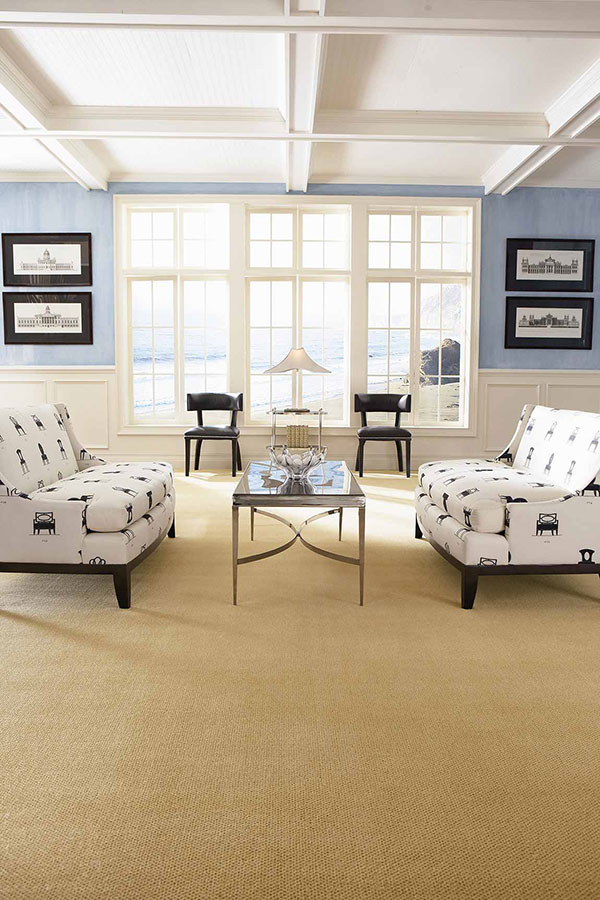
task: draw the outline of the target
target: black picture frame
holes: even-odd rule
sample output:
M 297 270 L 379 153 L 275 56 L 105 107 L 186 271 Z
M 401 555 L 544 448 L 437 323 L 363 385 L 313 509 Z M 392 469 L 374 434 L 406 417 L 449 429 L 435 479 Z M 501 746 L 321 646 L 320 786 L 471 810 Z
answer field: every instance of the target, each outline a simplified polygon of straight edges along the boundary
M 505 339 L 505 349 L 573 349 L 588 350 L 592 348 L 593 306 L 594 302 L 592 298 L 568 298 L 519 296 L 506 298 Z M 570 338 L 565 335 L 566 328 L 557 326 L 556 337 L 551 337 L 551 331 L 543 332 L 543 327 L 532 326 L 532 335 L 521 333 L 526 329 L 518 326 L 519 310 L 539 310 L 542 318 L 545 312 L 555 310 L 565 315 L 579 318 L 581 325 L 580 329 L 581 333 L 578 337 Z
M 6 344 L 92 344 L 93 340 L 91 292 L 62 292 L 58 293 L 48 292 L 39 293 L 21 292 L 3 292 L 4 338 Z M 43 312 L 43 307 L 58 306 L 75 303 L 80 307 L 78 317 L 81 324 L 80 330 L 55 331 L 50 323 L 47 331 L 34 330 L 42 324 L 34 325 L 29 332 L 26 327 L 19 327 L 19 316 L 17 304 L 28 304 L 32 306 L 31 318 L 35 317 L 37 312 L 33 307 L 39 307 L 39 311 Z M 62 316 L 62 313 L 53 311 L 54 315 Z
M 578 292 L 589 292 L 593 291 L 595 241 L 590 239 L 575 240 L 567 239 L 548 239 L 508 238 L 506 249 L 506 275 L 505 290 L 527 292 L 536 291 L 569 293 Z M 537 251 L 548 252 L 548 256 L 552 258 L 552 251 L 559 251 L 563 253 L 571 251 L 583 252 L 581 279 L 574 280 L 567 276 L 559 278 L 552 277 L 553 272 L 541 273 L 530 272 L 526 277 L 519 278 L 518 266 L 524 264 L 520 252 Z M 565 268 L 570 262 L 565 258 Z M 532 268 L 537 264 L 531 263 Z
M 2 237 L 3 274 L 5 286 L 45 287 L 72 286 L 92 286 L 92 250 L 90 233 L 4 233 Z M 16 257 L 21 253 L 20 249 L 24 244 L 32 249 L 24 258 L 31 262 L 32 270 L 19 274 L 19 263 Z M 65 267 L 70 263 L 75 266 L 75 271 L 52 271 L 53 247 L 55 252 L 61 254 L 66 258 L 56 260 L 56 268 Z M 71 259 L 66 255 L 69 245 L 77 246 L 79 251 L 74 251 Z M 33 271 L 34 267 L 39 267 L 39 271 Z

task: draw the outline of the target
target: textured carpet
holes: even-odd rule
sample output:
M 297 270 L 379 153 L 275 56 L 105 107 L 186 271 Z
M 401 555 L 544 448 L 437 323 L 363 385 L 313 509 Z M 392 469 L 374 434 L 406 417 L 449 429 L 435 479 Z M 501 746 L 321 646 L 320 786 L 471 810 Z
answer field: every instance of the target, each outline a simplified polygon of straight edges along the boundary
M 19 899 L 208 900 L 331 900 L 597 898 L 600 894 L 600 776 L 600 582 L 595 576 L 485 579 L 472 612 L 459 609 L 459 575 L 427 545 L 413 540 L 412 483 L 391 474 L 367 477 L 367 605 L 358 607 L 358 570 L 314 555 L 301 546 L 240 570 L 240 606 L 231 606 L 230 551 L 230 478 L 206 473 L 178 481 L 178 539 L 167 542 L 133 574 L 133 609 L 118 610 L 110 578 L 0 575 L 1 898 Z M 283 543 L 290 533 L 280 524 L 258 516 L 256 551 Z M 338 550 L 334 516 L 312 525 L 311 539 Z M 356 512 L 345 515 L 345 549 L 356 546 Z M 249 511 L 241 512 L 243 553 L 249 550 Z

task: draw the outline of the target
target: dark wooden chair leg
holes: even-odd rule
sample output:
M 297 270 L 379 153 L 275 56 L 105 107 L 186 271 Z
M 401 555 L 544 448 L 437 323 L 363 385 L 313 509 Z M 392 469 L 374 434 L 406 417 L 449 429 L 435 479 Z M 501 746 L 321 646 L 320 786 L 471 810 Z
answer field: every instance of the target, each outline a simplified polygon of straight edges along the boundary
M 119 566 L 118 570 L 113 573 L 113 581 L 119 607 L 123 609 L 128 609 L 131 605 L 131 574 L 130 570 L 126 565 Z
M 189 476 L 190 462 L 190 440 L 185 439 L 185 477 Z
M 360 453 L 361 443 L 359 439 L 357 450 L 355 465 L 355 471 L 359 472 L 358 471 L 359 469 L 360 457 Z
M 422 539 L 423 535 L 423 533 L 421 529 L 417 518 L 415 516 L 415 538 L 418 539 Z
M 231 461 L 232 469 L 232 477 L 235 477 L 237 473 L 237 454 L 236 449 L 238 441 L 234 440 L 231 442 L 232 446 L 231 450 L 232 452 L 232 463 Z
M 239 442 L 239 440 L 236 442 L 237 446 L 237 463 L 239 471 L 243 471 L 243 467 L 241 453 Z
M 405 445 L 406 455 L 406 477 L 410 479 L 411 471 L 411 440 L 407 440 Z
M 175 538 L 176 534 L 175 520 L 175 516 L 174 514 L 173 519 L 170 528 L 168 532 L 168 537 L 171 538 Z
M 478 581 L 478 575 L 467 570 L 463 570 L 461 576 L 461 607 L 464 609 L 472 609 L 477 591 Z
M 401 472 L 404 470 L 402 450 L 402 441 L 395 441 L 396 447 L 398 463 L 398 471 Z
M 200 457 L 202 444 L 202 440 L 196 440 L 195 455 L 194 469 L 197 471 L 199 468 Z
M 364 459 L 365 441 L 360 441 L 359 454 L 359 477 L 363 477 Z

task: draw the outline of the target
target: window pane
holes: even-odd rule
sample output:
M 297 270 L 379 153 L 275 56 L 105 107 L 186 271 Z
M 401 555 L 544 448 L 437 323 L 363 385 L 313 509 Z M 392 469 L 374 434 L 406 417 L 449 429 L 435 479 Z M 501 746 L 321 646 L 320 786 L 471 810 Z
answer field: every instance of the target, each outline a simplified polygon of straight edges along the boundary
M 203 211 L 184 211 L 183 216 L 183 228 L 184 238 L 187 240 L 198 239 L 203 241 L 206 237 L 206 213 Z
M 208 329 L 227 329 L 229 320 L 229 298 L 228 283 L 224 281 L 214 281 L 210 280 L 205 283 L 206 301 L 206 325 Z
M 434 377 L 428 377 L 424 376 L 420 379 L 419 392 L 419 402 L 417 412 L 417 421 L 421 424 L 434 424 L 439 421 L 438 415 L 439 395 L 439 380 Z
M 324 264 L 324 248 L 323 243 L 319 242 L 305 241 L 303 244 L 303 267 L 308 268 L 322 268 Z
M 253 267 L 269 267 L 271 262 L 270 255 L 270 242 L 265 241 L 252 240 L 250 246 L 250 265 Z
M 153 357 L 152 348 L 152 330 L 148 328 L 133 328 L 132 333 L 133 369 L 133 373 L 151 373 Z
M 460 376 L 461 366 L 461 351 L 460 336 L 455 334 L 445 334 L 441 344 L 441 370 L 440 374 L 444 376 Z
M 322 241 L 324 237 L 324 231 L 323 214 L 303 214 L 302 219 L 302 236 L 304 241 Z
M 391 268 L 408 269 L 411 267 L 411 245 L 408 243 L 397 243 L 393 242 L 391 245 L 390 257 L 391 263 Z
M 133 281 L 131 284 L 131 318 L 132 326 L 151 326 L 152 322 L 152 286 L 150 281 Z
M 174 332 L 170 329 L 155 329 L 154 334 L 154 362 L 155 372 L 170 373 L 174 372 Z
M 256 213 L 250 213 L 250 236 L 251 240 L 269 240 L 271 236 L 270 227 L 270 214 Z
M 391 330 L 390 336 L 389 373 L 403 374 L 410 372 L 410 332 L 402 330 Z
M 442 237 L 441 225 L 442 219 L 440 215 L 435 215 L 425 214 L 421 216 L 421 241 L 432 241 L 434 242 L 441 241 Z
M 210 392 L 224 392 L 226 389 L 226 376 L 224 375 L 207 374 L 206 379 L 206 390 Z M 220 414 L 216 413 L 213 421 L 220 421 L 224 423 L 225 417 L 229 423 L 229 418 L 225 412 Z
M 327 214 L 324 219 L 324 236 L 325 240 L 337 241 L 342 242 L 346 242 L 348 238 L 348 216 L 345 214 Z
M 421 269 L 441 269 L 441 244 L 430 244 L 424 243 L 421 244 L 420 265 Z
M 387 328 L 389 325 L 389 297 L 390 285 L 386 282 L 370 282 L 368 286 L 368 327 L 380 327 Z
M 252 372 L 262 373 L 271 366 L 270 343 L 270 330 L 266 328 L 252 328 L 250 335 L 250 364 Z
M 342 375 L 332 375 L 328 376 L 324 376 L 324 395 L 323 408 L 328 414 L 330 421 L 339 421 L 343 419 L 344 413 L 344 404 L 345 382 Z
M 266 326 L 270 325 L 270 307 L 271 301 L 270 297 L 271 289 L 271 284 L 267 281 L 255 281 L 250 283 L 250 323 L 252 327 L 262 326 Z
M 347 244 L 337 241 L 326 241 L 324 245 L 324 267 L 332 269 L 347 267 Z
M 389 241 L 390 237 L 390 216 L 386 214 L 369 214 L 369 241 Z
M 324 334 L 324 350 L 322 364 L 326 367 L 330 369 L 332 373 L 345 373 L 345 331 L 326 330 Z M 316 357 L 315 360 L 321 362 Z
M 273 325 L 292 327 L 293 322 L 293 311 L 292 307 L 293 301 L 293 286 L 292 281 L 275 281 L 271 282 L 272 312 Z
M 252 418 L 260 418 L 265 417 L 271 407 L 270 394 L 270 386 L 271 378 L 268 376 L 252 376 L 250 385 L 251 391 L 251 412 Z
M 446 242 L 451 242 L 466 243 L 467 223 L 467 217 L 465 213 L 460 215 L 444 215 L 443 220 L 443 240 Z
M 445 329 L 460 330 L 462 326 L 462 320 L 464 300 L 464 292 L 462 284 L 442 284 L 442 327 Z
M 227 355 L 228 333 L 223 330 L 206 329 L 206 369 L 207 373 L 227 373 Z
M 422 328 L 439 328 L 441 324 L 440 315 L 440 307 L 441 285 L 433 283 L 422 283 L 420 286 L 420 324 Z
M 131 245 L 131 267 L 152 267 L 152 242 L 149 240 L 132 240 Z
M 153 263 L 154 267 L 161 268 L 171 267 L 173 264 L 173 252 L 174 246 L 172 241 L 168 240 L 153 240 Z
M 292 329 L 274 328 L 272 331 L 272 351 L 271 353 L 272 365 L 276 365 L 282 361 L 287 355 L 292 347 Z
M 397 282 L 390 283 L 390 323 L 391 327 L 399 327 L 406 328 L 410 327 L 411 321 L 411 286 L 409 283 Z
M 302 285 L 302 318 L 303 328 L 323 326 L 323 299 L 324 291 L 322 282 L 317 282 L 305 281 Z
M 440 380 L 440 421 L 451 422 L 455 422 L 459 420 L 460 416 L 460 379 L 446 378 L 442 377 Z
M 390 248 L 389 243 L 377 242 L 369 242 L 368 259 L 368 266 L 373 269 L 380 268 L 390 268 Z
M 160 415 L 172 415 L 174 411 L 174 376 L 158 375 L 155 379 L 155 414 Z
M 153 379 L 151 375 L 133 375 L 133 395 L 134 415 L 137 417 L 147 417 L 154 415 L 153 400 Z
M 304 328 L 302 335 L 302 343 L 308 355 L 316 362 L 321 365 L 324 365 L 323 356 L 323 329 L 319 328 Z
M 278 213 L 272 215 L 271 225 L 272 233 L 271 237 L 275 240 L 286 240 L 291 241 L 293 236 L 293 213 Z
M 381 330 L 369 329 L 368 338 L 368 374 L 382 374 L 387 373 L 388 351 L 388 334 L 387 330 Z
M 272 377 L 272 403 L 278 407 L 288 407 L 292 405 L 292 379 L 291 375 L 276 375 Z
M 205 373 L 205 334 L 204 329 L 186 329 L 184 335 L 184 347 L 185 357 L 184 364 L 186 373 Z
M 324 376 L 318 375 L 302 374 L 302 404 L 312 409 L 319 408 L 323 405 L 323 386 Z
M 391 216 L 391 225 L 390 236 L 392 241 L 410 242 L 412 238 L 412 217 L 409 215 L 401 215 L 395 214 Z
M 153 300 L 154 326 L 172 326 L 173 322 L 173 282 L 169 281 L 153 281 Z
M 328 328 L 339 328 L 345 326 L 347 318 L 348 306 L 348 282 L 324 282 L 324 325 Z
M 272 267 L 287 268 L 292 267 L 293 259 L 293 245 L 291 241 L 279 241 L 277 240 L 272 242 Z
M 157 213 L 153 213 L 153 240 L 173 239 L 174 217 L 172 212 L 159 212 Z
M 206 242 L 203 240 L 186 240 L 184 243 L 184 251 L 183 264 L 187 267 L 205 267 L 206 263 Z
M 152 217 L 150 212 L 132 212 L 130 219 L 130 234 L 132 240 L 151 240 L 152 236 Z

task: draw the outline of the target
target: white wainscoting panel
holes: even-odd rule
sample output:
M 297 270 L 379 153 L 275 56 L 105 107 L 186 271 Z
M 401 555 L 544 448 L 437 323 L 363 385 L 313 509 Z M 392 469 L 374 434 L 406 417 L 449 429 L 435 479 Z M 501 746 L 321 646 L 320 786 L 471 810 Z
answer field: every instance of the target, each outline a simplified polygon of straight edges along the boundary
M 184 464 L 183 427 L 149 428 L 140 433 L 121 433 L 119 423 L 117 380 L 114 367 L 31 368 L 0 369 L 0 405 L 33 404 L 43 402 L 65 402 L 68 406 L 78 434 L 83 443 L 107 459 L 167 460 L 181 470 Z M 457 431 L 442 432 L 413 429 L 413 472 L 422 462 L 445 458 L 489 456 L 503 450 L 512 435 L 523 405 L 529 403 L 600 412 L 600 371 L 512 370 L 479 370 L 477 418 L 468 433 Z M 343 458 L 353 468 L 357 442 L 355 429 L 324 431 L 329 458 Z M 244 429 L 242 424 L 241 447 L 244 463 L 251 459 L 265 459 L 270 430 Z M 365 470 L 396 470 L 395 445 L 370 443 L 366 448 Z M 208 442 L 202 447 L 201 470 L 227 470 L 230 464 L 230 447 L 228 443 Z

